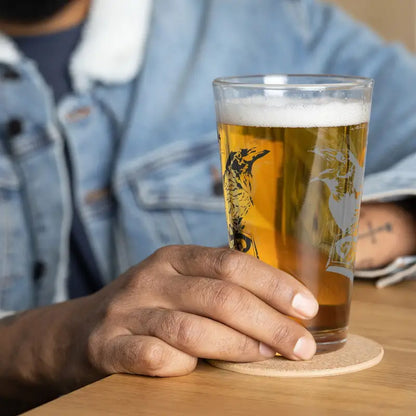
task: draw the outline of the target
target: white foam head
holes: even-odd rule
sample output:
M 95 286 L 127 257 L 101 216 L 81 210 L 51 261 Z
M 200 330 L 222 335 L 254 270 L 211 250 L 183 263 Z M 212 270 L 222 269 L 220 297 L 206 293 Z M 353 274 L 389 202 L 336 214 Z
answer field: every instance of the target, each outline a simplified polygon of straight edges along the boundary
M 364 123 L 369 121 L 370 111 L 370 104 L 354 101 L 330 100 L 326 99 L 318 102 L 315 99 L 312 104 L 310 100 L 295 99 L 296 100 L 283 97 L 269 96 L 253 96 L 253 97 L 237 99 L 231 99 L 221 102 L 220 107 L 220 122 L 228 124 L 262 127 L 330 127 L 354 125 Z

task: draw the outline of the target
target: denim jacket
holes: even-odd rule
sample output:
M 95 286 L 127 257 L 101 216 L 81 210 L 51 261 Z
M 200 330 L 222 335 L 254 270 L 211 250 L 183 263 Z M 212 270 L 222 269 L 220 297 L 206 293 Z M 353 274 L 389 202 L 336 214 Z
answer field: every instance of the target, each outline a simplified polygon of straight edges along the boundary
M 74 92 L 55 105 L 48 88 L 33 62 L 20 55 L 6 36 L 0 35 L 0 309 L 5 313 L 65 300 L 71 215 L 71 192 L 63 149 L 63 137 L 67 140 L 73 172 L 73 189 L 76 203 L 104 280 L 108 283 L 129 266 L 142 260 L 162 245 L 190 243 L 211 246 L 225 245 L 227 241 L 223 199 L 218 192 L 219 159 L 211 82 L 217 76 L 260 73 L 338 73 L 372 77 L 376 80 L 366 170 L 365 200 L 386 199 L 416 195 L 416 59 L 400 46 L 387 46 L 374 34 L 333 7 L 309 0 L 155 0 L 151 2 L 100 0 L 95 2 L 71 68 Z

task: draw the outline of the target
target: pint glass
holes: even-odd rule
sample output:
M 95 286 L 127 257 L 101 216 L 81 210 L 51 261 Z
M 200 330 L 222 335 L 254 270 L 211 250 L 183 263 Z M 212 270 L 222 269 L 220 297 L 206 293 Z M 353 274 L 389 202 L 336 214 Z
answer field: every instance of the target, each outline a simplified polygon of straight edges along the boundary
M 315 337 L 319 352 L 335 350 L 343 346 L 346 340 L 354 269 L 355 254 L 373 81 L 365 78 L 321 75 L 267 75 L 215 79 L 214 87 L 227 221 L 230 247 L 252 255 L 267 263 L 292 275 L 310 289 L 319 302 L 319 312 L 313 320 L 300 321 Z

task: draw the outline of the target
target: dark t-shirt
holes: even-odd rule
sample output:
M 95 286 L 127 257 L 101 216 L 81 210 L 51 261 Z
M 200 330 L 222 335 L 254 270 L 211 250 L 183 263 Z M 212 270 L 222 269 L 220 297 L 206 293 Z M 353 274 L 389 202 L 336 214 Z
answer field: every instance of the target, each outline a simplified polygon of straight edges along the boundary
M 15 42 L 24 55 L 36 62 L 40 72 L 51 89 L 57 102 L 66 94 L 72 91 L 68 68 L 71 55 L 80 39 L 82 29 L 82 25 L 59 32 L 45 35 L 14 37 Z M 73 218 L 70 237 L 70 259 L 68 284 L 69 296 L 73 298 L 90 294 L 99 289 L 103 286 L 99 270 L 79 215 L 73 205 Z M 71 174 L 71 166 L 67 148 L 66 157 L 69 171 Z

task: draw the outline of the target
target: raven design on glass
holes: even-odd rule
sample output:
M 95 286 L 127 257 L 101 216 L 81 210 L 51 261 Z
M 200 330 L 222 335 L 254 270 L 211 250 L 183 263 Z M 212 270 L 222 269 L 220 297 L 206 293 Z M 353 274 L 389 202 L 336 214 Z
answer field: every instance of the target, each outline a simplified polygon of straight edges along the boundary
M 224 193 L 226 197 L 227 213 L 229 220 L 229 235 L 230 247 L 245 253 L 251 251 L 257 258 L 259 257 L 253 237 L 245 232 L 244 218 L 253 205 L 252 192 L 252 171 L 254 162 L 263 157 L 271 151 L 267 150 L 258 151 L 255 147 L 250 149 L 243 149 L 230 153 L 227 160 L 224 171 Z

